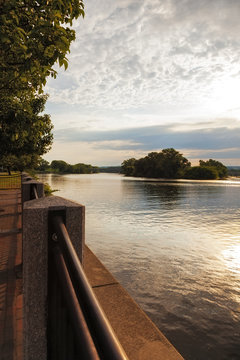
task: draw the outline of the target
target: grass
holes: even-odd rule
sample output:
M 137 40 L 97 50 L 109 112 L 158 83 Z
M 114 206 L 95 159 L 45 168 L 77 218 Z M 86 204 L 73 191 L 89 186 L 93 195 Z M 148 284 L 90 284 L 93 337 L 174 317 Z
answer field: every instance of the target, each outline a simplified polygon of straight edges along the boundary
M 0 188 L 1 190 L 6 189 L 12 189 L 21 188 L 21 174 L 19 173 L 12 173 L 12 175 L 10 176 L 6 173 L 0 173 Z

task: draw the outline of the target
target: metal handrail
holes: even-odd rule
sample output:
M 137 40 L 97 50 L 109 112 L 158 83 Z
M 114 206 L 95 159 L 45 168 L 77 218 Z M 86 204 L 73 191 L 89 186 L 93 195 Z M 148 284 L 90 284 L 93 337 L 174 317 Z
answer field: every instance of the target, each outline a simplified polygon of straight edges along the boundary
M 108 320 L 101 307 L 88 281 L 81 264 L 71 242 L 70 238 L 61 216 L 57 215 L 52 215 L 51 223 L 55 232 L 55 238 L 58 242 L 62 251 L 63 256 L 68 266 L 68 270 L 79 302 L 82 306 L 88 326 L 90 330 L 92 337 L 101 359 L 112 360 L 126 360 L 128 359 Z
M 63 295 L 68 306 L 69 312 L 70 317 L 74 328 L 75 333 L 78 339 L 77 345 L 79 350 L 82 354 L 81 358 L 84 360 L 100 360 L 98 355 L 87 325 L 81 308 L 77 298 L 76 294 L 72 285 L 69 273 L 61 251 L 59 247 L 55 246 L 53 249 L 54 260 L 59 279 L 61 283 L 64 290 Z
M 37 188 L 36 184 L 33 184 L 32 191 L 33 189 L 33 195 L 35 199 L 36 199 L 40 198 L 38 196 Z

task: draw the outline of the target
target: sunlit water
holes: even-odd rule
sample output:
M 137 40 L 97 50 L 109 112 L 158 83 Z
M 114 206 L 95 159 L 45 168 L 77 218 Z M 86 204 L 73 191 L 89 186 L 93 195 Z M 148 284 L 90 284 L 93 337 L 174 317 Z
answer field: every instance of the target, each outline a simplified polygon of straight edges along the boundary
M 55 189 L 61 190 L 56 194 L 86 205 L 86 242 L 108 268 L 148 314 L 155 323 L 186 359 L 218 359 L 240 359 L 240 181 L 216 181 L 208 182 L 186 181 L 160 182 L 143 179 L 129 178 L 113 174 L 97 174 L 93 175 L 41 175 L 40 178 L 47 182 Z

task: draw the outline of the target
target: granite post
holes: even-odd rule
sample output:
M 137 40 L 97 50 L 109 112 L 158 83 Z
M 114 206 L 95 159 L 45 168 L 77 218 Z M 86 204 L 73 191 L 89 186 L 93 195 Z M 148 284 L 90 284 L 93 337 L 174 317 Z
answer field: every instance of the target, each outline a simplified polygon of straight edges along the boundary
M 60 211 L 65 213 L 65 224 L 74 247 L 81 262 L 83 261 L 83 253 L 85 226 L 85 210 L 84 206 L 57 196 L 51 196 L 25 202 L 23 212 L 23 220 L 24 224 L 23 233 L 23 288 L 24 310 L 24 360 L 47 360 L 47 300 L 48 278 L 48 223 L 49 211 Z
M 22 203 L 23 203 L 32 199 L 33 199 L 32 195 L 33 191 L 33 186 L 36 186 L 37 194 L 38 194 L 38 198 L 40 198 L 44 196 L 44 184 L 36 180 L 29 178 L 23 178 L 22 185 Z

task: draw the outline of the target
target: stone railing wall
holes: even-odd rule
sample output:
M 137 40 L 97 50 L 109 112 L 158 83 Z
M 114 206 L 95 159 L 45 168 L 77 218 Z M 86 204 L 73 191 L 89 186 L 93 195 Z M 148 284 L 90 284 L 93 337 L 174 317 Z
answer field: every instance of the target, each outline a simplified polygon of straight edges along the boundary
M 43 184 L 27 176 L 23 176 L 22 183 L 23 219 L 23 295 L 24 301 L 24 360 L 43 360 L 47 359 L 47 304 L 48 282 L 48 251 L 49 229 L 49 212 L 61 212 L 64 216 L 65 224 L 73 245 L 81 262 L 83 261 L 83 252 L 85 237 L 85 210 L 84 206 L 57 196 L 44 197 Z M 39 199 L 32 199 L 32 188 L 35 185 Z

